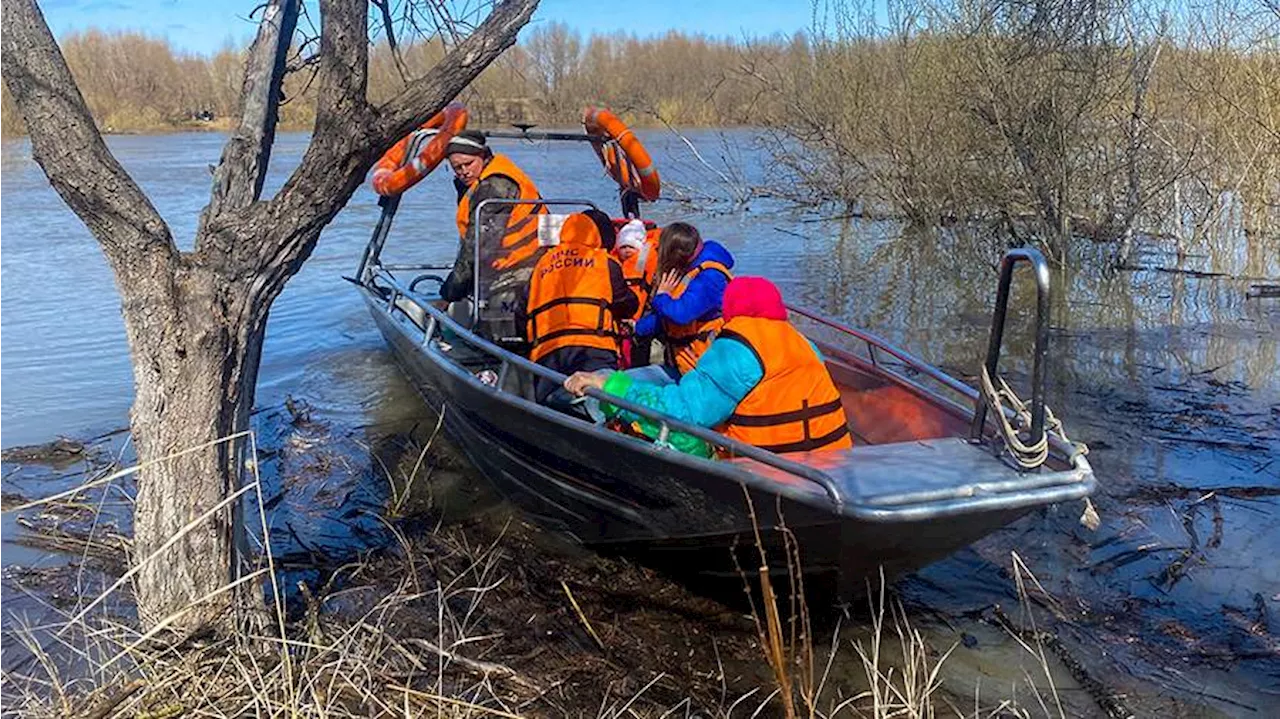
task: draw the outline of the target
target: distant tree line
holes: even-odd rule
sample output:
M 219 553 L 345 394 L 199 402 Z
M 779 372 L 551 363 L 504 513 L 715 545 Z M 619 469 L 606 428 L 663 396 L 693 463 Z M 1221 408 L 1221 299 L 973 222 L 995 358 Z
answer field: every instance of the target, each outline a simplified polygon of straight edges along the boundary
M 561 23 L 540 23 L 462 94 L 476 124 L 574 125 L 585 105 L 602 102 L 640 125 L 762 127 L 780 175 L 770 190 L 806 204 L 839 203 L 857 214 L 894 216 L 930 226 L 979 220 L 1002 229 L 1001 236 L 1034 236 L 1059 255 L 1067 237 L 1118 239 L 1116 261 L 1126 263 L 1135 233 L 1163 233 L 1184 244 L 1225 223 L 1252 233 L 1251 253 L 1280 242 L 1280 0 L 1225 0 L 1202 7 L 1185 5 L 1172 14 L 1147 0 L 960 0 L 893 0 L 885 10 L 854 0 L 835 0 L 820 5 L 810 32 L 751 40 L 718 39 L 678 32 L 643 39 L 621 33 L 584 35 Z M 61 44 L 98 124 L 113 131 L 145 131 L 187 126 L 213 126 L 237 112 L 242 52 L 230 46 L 209 57 L 186 54 L 144 34 L 90 32 L 65 37 Z M 375 103 L 389 97 L 440 59 L 447 46 L 438 39 L 390 46 L 384 39 L 370 53 L 369 95 Z M 302 62 L 284 83 L 281 116 L 285 128 L 309 129 L 313 121 L 311 75 Z M 6 96 L 4 132 L 22 132 Z
M 628 113 L 634 122 L 653 125 L 663 121 L 686 126 L 757 124 L 764 114 L 755 105 L 762 91 L 757 81 L 735 71 L 751 48 L 743 43 L 675 32 L 646 40 L 623 34 L 583 36 L 560 22 L 539 25 L 463 94 L 475 122 L 490 124 L 517 121 L 559 125 L 579 123 L 583 106 L 599 102 Z M 59 42 L 100 128 L 116 132 L 147 132 L 194 127 L 235 115 L 241 80 L 243 50 L 228 46 L 208 57 L 176 50 L 166 41 L 140 33 L 91 30 L 64 36 Z M 369 93 L 375 102 L 389 97 L 444 56 L 445 44 L 435 40 L 400 46 L 398 63 L 385 41 L 371 51 Z M 313 90 L 306 67 L 299 67 L 285 82 L 282 121 L 285 128 L 309 129 L 313 118 Z M 7 137 L 25 132 L 5 92 L 2 129 Z

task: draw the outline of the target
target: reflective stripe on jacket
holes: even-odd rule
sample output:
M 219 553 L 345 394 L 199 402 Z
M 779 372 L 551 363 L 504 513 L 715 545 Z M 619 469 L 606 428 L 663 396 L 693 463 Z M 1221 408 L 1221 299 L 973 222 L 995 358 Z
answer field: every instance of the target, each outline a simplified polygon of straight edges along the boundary
M 738 340 L 752 350 L 764 369 L 764 376 L 739 404 L 733 413 L 718 430 L 727 436 L 776 453 L 848 448 L 852 446 L 849 429 L 840 394 L 824 364 L 806 338 L 787 321 L 741 316 L 727 322 L 719 334 L 719 338 Z
M 562 244 L 549 251 L 537 262 L 530 283 L 527 307 L 527 336 L 531 344 L 530 359 L 536 361 L 557 349 L 568 346 L 587 347 L 618 351 L 618 336 L 610 306 L 614 298 L 608 265 L 615 261 L 600 247 Z
M 492 269 L 503 270 L 518 266 L 534 257 L 539 249 L 538 234 L 538 215 L 547 213 L 546 207 L 540 204 L 520 204 L 516 205 L 497 205 L 494 211 L 510 208 L 510 212 L 501 243 L 501 248 L 492 263 Z M 475 182 L 470 185 L 458 204 L 456 220 L 460 236 L 465 237 L 471 230 L 472 213 L 471 198 L 476 187 L 486 178 L 495 175 L 507 176 L 518 185 L 520 200 L 540 200 L 540 194 L 531 179 L 505 155 L 494 154 Z
M 676 324 L 666 319 L 662 320 L 663 334 L 662 340 L 666 350 L 666 364 L 675 366 L 682 375 L 688 372 L 697 364 L 698 359 L 707 349 L 714 337 L 724 324 L 721 313 L 718 308 L 713 314 L 695 320 L 686 324 Z M 702 272 L 717 271 L 732 279 L 730 269 L 726 265 L 714 260 L 705 260 L 689 268 L 681 278 L 679 283 L 669 295 L 674 299 L 679 299 L 694 279 Z

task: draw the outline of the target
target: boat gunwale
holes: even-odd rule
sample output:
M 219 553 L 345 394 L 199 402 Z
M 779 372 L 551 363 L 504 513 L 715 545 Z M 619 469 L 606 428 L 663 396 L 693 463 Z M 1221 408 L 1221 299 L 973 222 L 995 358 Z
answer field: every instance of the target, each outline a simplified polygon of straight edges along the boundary
M 878 362 L 872 354 L 870 361 L 853 352 L 828 342 L 820 341 L 814 342 L 821 348 L 835 350 L 842 360 L 852 363 L 859 369 L 888 378 L 910 391 L 930 401 L 967 424 L 972 423 L 980 395 L 977 389 L 966 384 L 874 333 L 845 325 L 803 308 L 788 306 L 788 310 L 836 331 L 862 341 L 868 346 L 884 350 L 911 368 L 924 374 L 974 404 L 970 406 L 936 392 L 893 369 Z M 1072 469 L 1092 474 L 1092 469 L 1084 453 L 1063 438 L 1051 432 L 1046 432 L 1051 451 L 1072 465 Z M 1010 407 L 1004 407 L 1004 413 L 1010 421 L 1016 420 L 1016 412 Z
M 843 517 L 886 523 L 926 520 L 930 518 L 982 511 L 995 511 L 1050 504 L 1080 498 L 1092 492 L 1096 482 L 1084 456 L 1071 456 L 1072 469 L 1037 475 L 1034 486 L 1013 488 L 1009 491 L 886 507 L 849 501 L 829 474 L 750 447 L 743 456 L 762 453 L 770 457 L 764 464 L 810 482 L 818 491 L 803 489 L 754 472 L 732 462 L 714 461 L 686 454 L 584 422 L 480 381 L 474 374 L 461 367 L 429 340 L 436 336 L 434 328 L 420 326 L 417 321 L 395 303 L 401 296 L 425 312 L 432 320 L 456 333 L 463 341 L 519 370 L 554 381 L 563 381 L 564 376 L 495 345 L 468 330 L 440 310 L 404 288 L 394 276 L 382 269 L 371 274 L 369 280 L 388 284 L 389 295 L 382 295 L 376 285 L 357 283 L 370 308 L 385 313 L 403 335 L 435 365 L 471 386 L 572 432 L 585 433 L 588 437 L 638 450 L 656 460 L 732 480 L 756 490 L 832 511 Z M 710 430 L 688 425 L 645 408 L 623 406 L 631 403 L 592 389 L 587 392 L 596 398 L 654 418 L 670 427 L 713 443 L 737 449 L 738 442 Z M 882 366 L 876 370 L 892 375 L 892 379 L 932 398 L 935 393 Z M 421 340 L 413 338 L 399 317 L 424 334 Z M 907 353 L 892 347 L 894 355 L 912 364 Z M 958 410 L 963 408 L 939 395 L 937 399 Z M 788 469 L 791 464 L 803 469 L 802 473 Z

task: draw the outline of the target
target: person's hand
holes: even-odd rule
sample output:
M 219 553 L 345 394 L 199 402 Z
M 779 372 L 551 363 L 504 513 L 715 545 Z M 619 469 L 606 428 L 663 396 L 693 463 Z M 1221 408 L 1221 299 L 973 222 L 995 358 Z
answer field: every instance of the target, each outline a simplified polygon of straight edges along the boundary
M 564 387 L 567 391 L 575 396 L 580 397 L 584 395 L 588 387 L 593 387 L 597 389 L 602 389 L 606 379 L 605 375 L 596 373 L 579 371 L 568 377 L 564 383 Z
M 660 281 L 655 294 L 669 294 L 680 284 L 681 273 L 677 270 L 670 270 L 664 274 Z

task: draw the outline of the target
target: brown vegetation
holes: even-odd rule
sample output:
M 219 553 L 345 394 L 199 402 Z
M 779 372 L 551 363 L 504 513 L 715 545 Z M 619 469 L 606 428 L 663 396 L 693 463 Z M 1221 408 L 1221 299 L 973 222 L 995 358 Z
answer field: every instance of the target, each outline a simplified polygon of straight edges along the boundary
M 753 125 L 775 130 L 774 154 L 785 177 L 775 184 L 805 204 L 836 201 L 859 213 L 900 217 L 925 225 L 980 219 L 1022 242 L 1034 235 L 1059 259 L 1072 236 L 1119 241 L 1116 260 L 1125 263 L 1135 232 L 1167 236 L 1186 246 L 1223 224 L 1245 228 L 1250 254 L 1261 259 L 1274 244 L 1280 213 L 1280 13 L 1273 6 L 1230 3 L 1186 10 L 1174 19 L 1137 0 L 1106 4 L 1046 0 L 1016 7 L 989 0 L 955 4 L 915 0 L 895 5 L 887 23 L 856 2 L 834 3 L 810 34 L 740 42 L 678 33 L 643 40 L 623 33 L 584 36 L 562 23 L 542 24 L 479 77 L 462 95 L 480 125 L 518 121 L 561 126 L 576 123 L 583 105 L 600 102 L 624 112 L 633 123 L 693 126 Z M 89 32 L 66 37 L 61 44 L 99 125 L 119 132 L 220 125 L 191 120 L 203 109 L 220 118 L 235 114 L 241 60 L 232 47 L 206 58 L 176 52 L 164 42 L 136 33 Z M 368 93 L 374 103 L 387 99 L 442 58 L 447 45 L 438 38 L 391 47 L 384 41 L 370 53 Z M 285 82 L 284 126 L 306 130 L 315 120 L 306 73 L 293 73 Z M 4 112 L 4 132 L 20 131 L 15 112 Z
M 781 112 L 762 121 L 778 134 L 776 157 L 795 182 L 785 184 L 801 199 L 830 198 L 860 213 L 896 216 L 927 226 L 958 220 L 982 220 L 1001 228 L 1015 240 L 1038 239 L 1061 261 L 1069 238 L 1121 239 L 1116 259 L 1125 263 L 1134 233 L 1168 235 L 1184 245 L 1218 226 L 1244 227 L 1251 256 L 1274 244 L 1280 218 L 1280 9 L 1238 3 L 1186 9 L 1175 20 L 1138 1 L 1101 4 L 1061 0 L 1011 4 L 990 0 L 955 3 L 915 0 L 894 5 L 887 25 L 878 22 L 870 5 L 837 4 L 828 23 L 817 28 L 808 47 L 754 54 L 744 68 L 784 104 Z
M 622 34 L 582 36 L 565 24 L 542 24 L 484 73 L 461 97 L 470 107 L 473 119 L 483 123 L 519 121 L 564 125 L 580 122 L 582 106 L 598 101 L 627 112 L 642 123 L 655 123 L 655 115 L 678 125 L 737 125 L 758 123 L 763 116 L 756 105 L 761 90 L 751 78 L 736 72 L 747 45 L 676 32 L 645 40 Z M 236 115 L 244 54 L 229 46 L 208 57 L 175 50 L 166 41 L 135 32 L 88 31 L 64 36 L 59 43 L 99 127 L 114 132 L 151 132 L 178 129 L 226 129 L 224 124 L 197 121 L 195 115 L 208 110 L 216 119 Z M 382 102 L 400 92 L 407 78 L 419 77 L 443 57 L 447 46 L 438 38 L 398 46 L 399 62 L 385 40 L 370 53 L 368 91 L 371 101 Z M 314 87 L 300 71 L 285 81 L 281 123 L 290 129 L 309 129 L 314 120 Z M 3 132 L 7 137 L 25 132 L 6 90 L 4 94 Z

